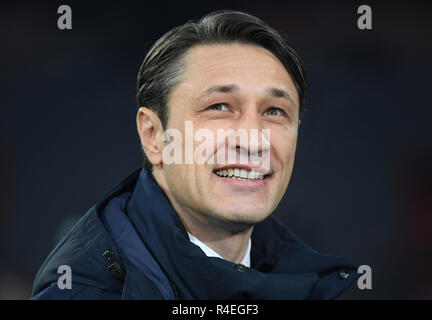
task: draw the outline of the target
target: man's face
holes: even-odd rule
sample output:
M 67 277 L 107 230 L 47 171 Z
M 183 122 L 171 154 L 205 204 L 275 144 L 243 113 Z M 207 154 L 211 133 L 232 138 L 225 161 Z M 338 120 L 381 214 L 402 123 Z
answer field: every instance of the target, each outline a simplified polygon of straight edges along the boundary
M 273 54 L 261 47 L 239 44 L 217 44 L 213 45 L 200 45 L 192 48 L 185 57 L 186 65 L 183 79 L 172 91 L 168 101 L 169 114 L 167 128 L 175 128 L 183 134 L 183 161 L 185 153 L 185 142 L 188 138 L 185 131 L 185 121 L 192 121 L 194 133 L 200 129 L 209 129 L 217 140 L 217 129 L 256 129 L 261 130 L 270 129 L 270 145 L 266 147 L 260 142 L 257 150 L 262 156 L 268 151 L 270 158 L 270 167 L 267 175 L 251 180 L 244 180 L 220 175 L 231 173 L 244 174 L 242 168 L 248 172 L 253 170 L 254 163 L 249 166 L 223 163 L 185 164 L 162 164 L 166 186 L 170 199 L 177 211 L 181 211 L 200 221 L 212 221 L 222 225 L 240 228 L 258 223 L 272 213 L 279 203 L 287 188 L 292 172 L 297 140 L 299 103 L 296 89 L 290 76 L 282 64 Z M 222 144 L 212 143 L 211 148 L 215 161 L 217 153 L 224 147 L 227 155 L 229 149 L 240 151 L 252 152 L 250 145 L 239 141 L 229 142 L 227 137 Z M 201 143 L 195 141 L 194 148 Z M 258 173 L 263 168 L 257 168 Z

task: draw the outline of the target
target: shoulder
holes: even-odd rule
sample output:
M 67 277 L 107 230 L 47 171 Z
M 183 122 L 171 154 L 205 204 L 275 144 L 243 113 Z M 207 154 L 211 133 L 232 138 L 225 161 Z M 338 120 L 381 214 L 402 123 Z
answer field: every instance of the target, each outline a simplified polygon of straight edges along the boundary
M 107 259 L 106 251 L 112 253 L 112 256 L 119 257 L 118 250 L 97 215 L 95 207 L 92 207 L 72 228 L 58 244 L 49 255 L 39 270 L 34 280 L 32 296 L 35 297 L 39 294 L 46 297 L 52 297 L 57 294 L 60 299 L 78 295 L 84 298 L 85 293 L 89 294 L 95 290 L 99 290 L 121 294 L 122 286 L 121 278 L 118 273 L 117 276 L 110 267 L 113 263 L 112 259 Z M 70 272 L 72 284 L 72 289 L 61 289 L 57 287 L 57 282 L 64 272 L 64 265 Z
M 96 205 L 89 209 L 56 246 L 48 256 L 37 273 L 33 285 L 32 299 L 164 299 L 164 295 L 160 294 L 161 286 L 157 280 L 162 276 L 152 266 L 152 258 L 145 255 L 145 247 L 139 246 L 140 242 L 138 238 L 132 243 L 125 241 L 131 238 L 133 227 L 128 228 L 124 221 L 120 221 L 115 214 L 103 214 L 106 207 L 112 213 L 114 207 L 118 207 L 123 198 L 123 193 L 133 191 L 139 175 L 140 169 L 129 176 L 102 198 Z M 71 288 L 63 289 L 56 284 L 64 276 L 65 268 L 70 271 L 71 279 Z M 129 237 L 125 237 L 117 234 L 119 230 Z M 140 259 L 131 259 L 136 257 Z

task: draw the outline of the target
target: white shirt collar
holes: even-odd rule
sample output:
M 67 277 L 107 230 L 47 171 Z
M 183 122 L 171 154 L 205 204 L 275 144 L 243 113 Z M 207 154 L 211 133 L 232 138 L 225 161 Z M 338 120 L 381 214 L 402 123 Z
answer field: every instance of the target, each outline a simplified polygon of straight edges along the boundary
M 224 259 L 220 256 L 220 255 L 201 241 L 188 232 L 188 234 L 190 241 L 200 247 L 205 254 L 209 257 L 216 257 Z M 250 267 L 250 258 L 251 244 L 251 240 L 249 237 L 248 247 L 246 251 L 246 253 L 241 263 L 247 267 Z

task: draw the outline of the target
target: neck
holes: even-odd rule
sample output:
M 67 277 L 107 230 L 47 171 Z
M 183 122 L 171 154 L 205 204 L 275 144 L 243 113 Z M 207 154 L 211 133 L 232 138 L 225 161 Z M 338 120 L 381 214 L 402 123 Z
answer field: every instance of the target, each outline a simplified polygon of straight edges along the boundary
M 253 230 L 253 226 L 242 226 L 241 228 L 237 225 L 227 222 L 222 222 L 212 217 L 202 214 L 193 212 L 184 208 L 178 204 L 164 182 L 163 174 L 162 176 L 158 170 L 153 170 L 153 176 L 166 195 L 187 231 L 216 252 L 223 258 L 234 263 L 240 263 L 243 259 L 246 253 L 251 235 Z
M 247 253 L 247 251 L 252 230 L 252 227 L 240 233 L 233 234 L 229 233 L 223 234 L 223 232 L 215 232 L 213 228 L 202 228 L 204 227 L 197 228 L 196 224 L 190 222 L 188 223 L 184 221 L 188 219 L 181 218 L 182 221 L 189 233 L 212 249 L 223 258 L 234 263 L 241 263 Z

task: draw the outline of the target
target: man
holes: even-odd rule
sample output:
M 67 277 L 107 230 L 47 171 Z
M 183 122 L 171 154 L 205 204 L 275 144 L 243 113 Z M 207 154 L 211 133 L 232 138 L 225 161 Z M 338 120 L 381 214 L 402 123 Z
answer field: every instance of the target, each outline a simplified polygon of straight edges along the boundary
M 357 279 L 356 266 L 339 258 L 322 255 L 309 248 L 288 229 L 271 216 L 286 191 L 293 168 L 300 111 L 305 99 L 306 81 L 302 63 L 283 36 L 254 16 L 237 11 L 219 11 L 208 14 L 197 23 L 189 22 L 170 31 L 157 41 L 149 51 L 138 74 L 137 98 L 138 104 L 137 127 L 145 157 L 145 167 L 132 174 L 87 212 L 50 254 L 34 280 L 33 299 L 329 299 L 338 296 Z M 269 135 L 243 140 L 236 134 L 241 131 L 249 133 L 255 130 Z M 211 136 L 219 136 L 221 129 L 232 129 L 221 139 L 202 139 Z M 181 161 L 171 161 L 172 152 L 180 156 Z M 59 266 L 69 273 L 62 275 L 57 273 Z M 238 160 L 246 154 L 248 162 Z M 235 159 L 226 160 L 230 153 Z M 200 129 L 203 136 L 197 138 Z

